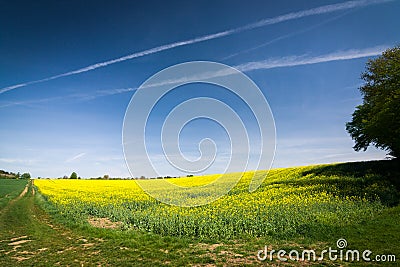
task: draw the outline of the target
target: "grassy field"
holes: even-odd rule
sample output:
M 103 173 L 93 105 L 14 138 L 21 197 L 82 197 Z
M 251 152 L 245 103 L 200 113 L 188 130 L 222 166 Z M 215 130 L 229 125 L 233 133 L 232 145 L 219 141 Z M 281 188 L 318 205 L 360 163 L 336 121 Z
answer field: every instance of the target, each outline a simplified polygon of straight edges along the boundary
M 10 200 L 11 200 L 18 196 L 22 191 L 29 181 L 25 180 L 5 179 L 0 179 L 0 210 L 6 206 Z
M 312 166 L 272 170 L 268 173 L 261 171 L 254 174 L 267 177 L 261 187 L 253 193 L 247 192 L 252 173 L 245 174 L 235 188 L 227 195 L 210 204 L 198 207 L 184 208 L 162 204 L 143 193 L 134 181 L 36 180 L 34 186 L 29 184 L 29 192 L 17 200 L 10 202 L 0 215 L 1 251 L 0 266 L 19 264 L 25 266 L 39 265 L 48 266 L 60 265 L 81 266 L 116 266 L 143 265 L 160 266 L 203 265 L 218 266 L 271 264 L 276 265 L 367 265 L 364 262 L 329 261 L 327 257 L 322 261 L 279 261 L 275 255 L 273 260 L 259 261 L 255 255 L 266 246 L 270 249 L 298 250 L 313 249 L 318 255 L 329 247 L 336 248 L 336 240 L 346 238 L 348 245 L 347 249 L 371 250 L 373 254 L 400 255 L 400 243 L 399 171 L 395 161 L 380 161 Z M 213 176 L 174 179 L 170 181 L 182 185 L 198 186 L 206 181 L 214 180 Z M 157 187 L 159 180 L 147 181 Z M 396 266 L 396 262 L 385 264 Z M 378 262 L 371 262 L 367 264 L 374 265 Z

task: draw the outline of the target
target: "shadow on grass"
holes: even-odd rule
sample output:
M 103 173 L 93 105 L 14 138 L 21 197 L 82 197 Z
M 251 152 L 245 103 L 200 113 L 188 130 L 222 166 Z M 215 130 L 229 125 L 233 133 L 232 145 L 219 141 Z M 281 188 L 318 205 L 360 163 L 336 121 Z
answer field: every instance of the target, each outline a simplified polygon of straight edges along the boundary
M 275 181 L 269 184 L 285 184 L 291 186 L 317 186 L 318 191 L 324 191 L 333 195 L 345 198 L 357 197 L 371 201 L 380 201 L 384 205 L 391 207 L 398 205 L 400 202 L 400 160 L 383 160 L 381 161 L 355 162 L 333 164 L 335 165 L 327 165 L 311 166 L 306 168 L 294 179 L 279 181 Z

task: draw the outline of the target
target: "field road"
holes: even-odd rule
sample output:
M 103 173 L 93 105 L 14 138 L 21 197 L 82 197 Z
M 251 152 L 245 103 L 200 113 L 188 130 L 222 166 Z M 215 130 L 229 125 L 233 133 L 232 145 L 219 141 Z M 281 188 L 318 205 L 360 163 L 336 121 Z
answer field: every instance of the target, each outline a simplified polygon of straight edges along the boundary
M 48 215 L 34 203 L 35 191 L 30 180 L 27 185 L 18 197 L 10 201 L 8 205 L 0 211 L 0 266 L 52 266 L 56 265 L 63 266 L 86 266 L 90 265 L 107 266 L 108 264 L 101 257 L 100 250 L 96 250 L 96 246 L 101 244 L 101 240 L 90 240 L 62 226 L 52 224 Z M 87 264 L 89 259 L 90 264 Z

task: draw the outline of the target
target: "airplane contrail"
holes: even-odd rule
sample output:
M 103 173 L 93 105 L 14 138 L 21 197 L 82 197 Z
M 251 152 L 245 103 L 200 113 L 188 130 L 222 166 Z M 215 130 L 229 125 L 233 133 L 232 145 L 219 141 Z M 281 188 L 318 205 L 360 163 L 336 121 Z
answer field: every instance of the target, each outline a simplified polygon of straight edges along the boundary
M 22 83 L 6 87 L 0 89 L 0 94 L 12 90 L 30 85 L 44 82 L 64 77 L 86 72 L 117 63 L 136 58 L 183 46 L 215 39 L 258 28 L 283 22 L 297 19 L 310 16 L 324 14 L 338 11 L 345 10 L 393 1 L 394 0 L 355 0 L 341 3 L 326 5 L 306 10 L 288 13 L 286 14 L 271 18 L 264 19 L 254 23 L 249 24 L 236 28 L 202 36 L 187 40 L 181 41 L 159 46 L 138 52 L 114 59 L 90 65 L 86 67 L 60 74 L 37 80 Z
M 333 52 L 326 54 L 314 56 L 304 55 L 295 55 L 276 58 L 271 58 L 259 61 L 247 62 L 234 66 L 238 71 L 247 72 L 264 69 L 269 69 L 287 67 L 291 67 L 314 64 L 336 61 L 349 60 L 374 56 L 378 56 L 390 46 L 384 45 L 379 46 L 360 49 L 353 49 Z M 139 87 L 131 87 L 127 88 L 116 88 L 105 90 L 97 90 L 93 95 L 81 94 L 70 94 L 72 95 L 54 97 L 50 98 L 6 103 L 2 105 L 0 103 L 0 109 L 3 108 L 16 105 L 25 105 L 45 102 L 62 99 L 69 98 L 79 99 L 85 101 L 94 99 L 98 97 L 102 97 L 107 96 L 124 93 L 133 92 L 139 89 Z M 194 77 L 185 77 L 177 80 L 167 80 L 154 84 L 150 84 L 146 87 L 155 87 L 165 85 L 192 81 Z M 211 77 L 225 76 L 233 74 L 229 70 L 228 72 L 212 73 L 206 72 L 195 78 L 198 79 L 207 79 Z
M 80 153 L 74 156 L 73 157 L 66 160 L 65 159 L 65 163 L 68 163 L 76 160 L 86 155 L 86 153 L 84 152 L 82 153 Z
M 312 57 L 304 55 L 300 56 L 290 56 L 273 59 L 268 59 L 260 61 L 249 62 L 235 66 L 239 71 L 246 72 L 255 70 L 266 69 L 270 69 L 284 67 L 291 67 L 305 65 L 315 64 L 334 61 L 348 60 L 368 57 L 380 55 L 384 51 L 389 47 L 387 46 L 378 46 L 362 49 L 354 49 L 342 51 L 335 52 L 318 56 L 314 56 Z

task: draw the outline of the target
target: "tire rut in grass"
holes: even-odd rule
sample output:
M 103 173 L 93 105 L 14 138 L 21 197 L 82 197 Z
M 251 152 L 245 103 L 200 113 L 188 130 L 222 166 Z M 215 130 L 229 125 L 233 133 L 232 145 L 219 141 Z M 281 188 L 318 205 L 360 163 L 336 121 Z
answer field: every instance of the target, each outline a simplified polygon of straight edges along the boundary
M 97 243 L 86 237 L 84 237 L 61 225 L 54 223 L 50 218 L 34 201 L 35 197 L 34 188 L 30 182 L 21 193 L 18 197 L 9 202 L 0 215 L 0 255 L 0 266 L 17 266 L 24 265 L 31 266 L 37 264 L 52 266 L 57 263 L 62 265 L 74 263 L 87 265 L 87 256 L 92 250 L 97 252 L 97 255 L 101 253 L 97 247 Z M 100 258 L 97 263 L 106 263 Z

